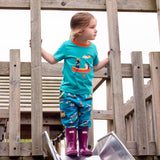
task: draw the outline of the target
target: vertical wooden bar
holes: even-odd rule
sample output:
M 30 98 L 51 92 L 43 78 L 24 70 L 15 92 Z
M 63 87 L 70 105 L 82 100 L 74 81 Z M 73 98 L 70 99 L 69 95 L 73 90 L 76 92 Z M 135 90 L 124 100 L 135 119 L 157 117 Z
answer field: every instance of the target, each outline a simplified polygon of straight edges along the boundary
M 110 54 L 110 59 L 111 77 L 112 95 L 112 103 L 114 115 L 114 128 L 117 135 L 124 144 L 126 143 L 126 142 L 125 121 L 123 117 L 122 108 L 123 101 L 122 82 L 120 55 L 120 50 L 119 33 L 118 20 L 117 5 L 117 1 L 115 0 L 106 0 L 107 9 L 108 21 L 109 36 Z
M 32 103 L 31 101 L 32 107 L 31 119 L 32 127 L 32 154 L 35 155 L 33 156 L 42 155 L 42 86 L 42 80 L 41 53 L 41 0 L 30 0 L 31 18 L 31 83 L 32 87 L 31 91 L 32 95 Z
M 94 147 L 94 124 L 93 117 L 91 114 L 91 120 L 92 124 L 90 128 L 89 127 L 89 132 L 88 145 L 90 149 L 93 149 Z
M 10 50 L 10 98 L 9 115 L 9 156 L 20 156 L 20 135 L 20 50 Z
M 156 0 L 157 8 L 157 15 L 158 21 L 159 33 L 159 39 L 160 37 L 160 0 Z
M 106 82 L 107 96 L 106 100 L 107 98 L 107 110 L 112 110 L 112 97 L 111 84 L 111 80 L 109 79 L 107 79 Z M 113 131 L 113 120 L 107 120 L 107 131 L 109 132 Z
M 160 54 L 159 52 L 155 52 L 154 54 L 153 52 L 149 54 L 150 58 L 150 67 L 151 75 L 152 89 L 152 93 L 153 109 L 154 123 L 155 131 L 155 135 L 156 147 L 157 155 L 160 155 Z
M 147 121 L 147 126 L 148 134 L 149 150 L 149 155 L 156 155 L 156 146 L 155 141 L 154 126 L 153 113 L 153 109 L 152 100 L 148 100 L 146 101 L 146 105 Z
M 147 155 L 148 151 L 148 145 L 147 128 L 147 124 L 146 111 L 144 93 L 144 81 L 143 76 L 144 78 L 143 72 L 142 55 L 142 53 L 140 52 L 132 52 L 132 65 L 133 83 L 133 88 L 135 104 L 134 112 L 135 120 L 135 133 L 136 133 L 135 137 L 137 144 L 138 155 Z

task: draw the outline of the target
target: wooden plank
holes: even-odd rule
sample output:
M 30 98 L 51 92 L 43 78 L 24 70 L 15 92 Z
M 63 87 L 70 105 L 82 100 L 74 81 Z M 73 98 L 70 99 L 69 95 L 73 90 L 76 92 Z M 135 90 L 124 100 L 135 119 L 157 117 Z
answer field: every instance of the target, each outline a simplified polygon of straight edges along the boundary
M 160 106 L 159 108 L 160 104 L 160 82 L 159 84 L 160 80 L 160 54 L 158 51 L 157 53 L 151 52 L 149 55 L 150 59 L 151 73 L 152 90 L 152 94 L 153 108 L 154 124 L 155 133 L 156 149 L 157 155 L 160 155 Z
M 159 35 L 159 40 L 160 38 L 160 0 L 156 0 L 157 12 L 158 21 Z
M 10 104 L 9 111 L 9 148 L 9 155 L 12 156 L 20 156 L 20 144 L 19 146 L 20 138 L 20 50 L 11 50 L 10 53 L 10 101 L 9 106 Z
M 124 104 L 123 105 L 123 116 L 125 117 L 134 112 L 134 110 L 135 102 L 133 97 L 131 97 L 130 100 L 129 100 Z
M 147 100 L 146 103 L 147 121 L 147 127 L 148 133 L 149 149 L 149 155 L 156 155 L 156 146 L 154 132 L 154 127 L 153 112 L 153 106 L 151 98 L 150 100 Z
M 105 80 L 103 77 L 103 79 L 101 78 L 94 78 L 92 83 L 93 87 L 93 91 L 94 93 Z
M 104 0 L 97 0 L 99 1 L 91 0 L 71 0 L 73 1 L 67 0 L 63 1 L 59 0 L 53 1 L 55 0 L 42 0 L 42 9 L 61 10 L 93 10 L 97 11 L 97 10 L 101 11 L 105 11 L 106 9 L 106 1 Z M 156 4 L 155 0 L 137 0 L 131 1 L 121 0 L 117 0 L 118 8 L 119 11 L 127 11 L 150 12 L 156 12 Z M 22 0 L 0 0 L 0 8 L 3 9 L 30 9 L 30 7 L 29 0 L 22 1 Z
M 133 89 L 135 105 L 134 111 L 135 121 L 135 126 L 136 138 L 138 154 L 141 155 L 147 155 L 148 151 L 148 145 L 147 128 L 147 121 L 145 104 L 144 91 L 144 84 L 143 75 L 142 58 L 142 53 L 140 52 L 132 52 L 132 56 L 131 58 L 132 62 L 133 78 Z
M 102 120 L 113 120 L 113 111 L 111 110 L 108 111 L 104 110 L 94 110 L 92 111 L 93 117 L 93 119 Z M 48 116 L 49 117 L 45 117 L 43 120 L 43 124 L 56 125 L 58 125 L 62 123 L 58 120 L 59 121 L 52 121 L 53 116 L 52 118 Z M 9 116 L 8 109 L 0 109 L 0 118 L 8 118 Z M 28 118 L 30 117 L 27 117 L 27 120 L 25 120 L 26 118 L 24 120 L 24 117 L 21 117 L 21 124 L 31 124 L 31 120 L 29 119 Z M 51 114 L 52 112 L 55 113 L 59 114 L 60 110 L 59 109 L 57 110 L 53 110 L 49 111 L 49 108 L 47 113 L 47 110 L 44 110 L 43 112 L 45 115 L 50 112 Z M 26 112 L 22 110 L 21 111 L 21 115 L 23 112 L 23 115 L 28 112 L 26 110 Z M 31 110 L 28 110 L 29 114 Z M 1 122 L 0 124 L 2 124 Z
M 60 115 L 60 109 L 59 111 L 57 110 L 54 111 L 53 109 L 51 113 L 51 111 L 47 111 L 43 112 L 43 125 L 63 125 L 61 124 Z M 21 120 L 18 122 L 22 125 L 31 125 L 31 109 L 30 112 L 21 111 Z M 6 119 L 9 118 L 9 114 L 8 109 L 0 109 L 0 117 L 1 119 L 0 124 L 3 125 L 6 123 Z M 110 118 L 113 115 L 109 115 Z M 53 120 L 54 118 L 54 122 Z
M 19 143 L 20 147 L 21 156 L 31 156 L 31 142 L 22 142 L 24 143 Z M 9 156 L 9 143 L 5 142 L 0 142 L 0 156 L 3 157 L 4 156 L 5 157 Z
M 51 108 L 55 109 L 59 108 L 59 104 L 43 104 L 43 109 L 46 109 L 44 108 L 49 109 L 50 108 L 51 110 Z M 21 108 L 26 109 L 24 110 L 29 110 L 27 109 L 31 110 L 31 104 L 20 104 Z M 5 103 L 1 103 L 3 104 L 0 104 L 0 107 L 4 108 L 5 107 L 9 107 L 9 104 Z
M 121 64 L 122 72 L 122 78 L 132 78 L 132 65 L 130 64 Z M 144 78 L 150 78 L 150 68 L 149 64 L 143 64 L 143 72 Z
M 111 110 L 108 111 L 104 110 L 94 110 L 92 111 L 93 117 L 93 119 L 102 120 L 113 120 L 113 111 Z
M 106 96 L 107 101 L 107 105 L 106 108 L 109 112 L 110 111 L 112 110 L 112 115 L 113 113 L 112 102 L 112 96 L 111 85 L 111 81 L 112 80 L 108 79 L 106 81 L 106 87 L 107 85 L 106 89 L 107 97 Z M 108 120 L 107 123 L 107 131 L 110 132 L 114 130 L 113 123 L 113 118 L 112 120 Z
M 9 62 L 0 62 L 0 76 L 9 76 Z
M 0 118 L 9 118 L 9 113 L 8 109 L 0 109 Z
M 53 65 L 43 62 L 42 65 L 42 76 L 45 77 L 62 77 L 62 73 L 61 72 L 63 65 L 63 63 L 59 63 L 55 65 Z M 132 78 L 132 68 L 131 64 L 123 64 L 122 62 L 121 66 L 122 74 L 122 78 Z M 31 68 L 31 63 L 29 62 L 21 62 L 21 76 L 31 76 L 31 71 L 30 66 Z M 0 76 L 5 76 L 9 76 L 9 63 L 7 62 L 0 62 Z M 109 69 L 104 68 L 96 72 L 95 73 L 94 78 L 110 78 L 110 73 L 106 70 L 111 70 Z M 144 78 L 150 78 L 150 68 L 149 64 L 143 64 L 143 68 L 144 74 L 143 72 Z M 1 77 L 0 78 L 1 80 Z
M 137 155 L 137 143 L 134 141 L 128 141 L 126 144 L 127 149 L 129 150 L 132 155 Z
M 126 140 L 125 129 L 125 123 L 123 118 L 122 109 L 121 107 L 123 103 L 123 102 L 122 81 L 120 57 L 120 50 L 119 33 L 118 20 L 117 5 L 117 1 L 115 0 L 109 1 L 111 0 L 106 0 L 107 6 L 108 23 L 109 35 L 109 42 L 111 54 L 110 52 L 110 58 L 111 76 L 112 95 L 112 102 L 114 118 L 114 129 L 117 135 L 124 144 L 125 144 Z
M 45 76 L 50 77 L 51 76 L 52 77 L 53 76 L 58 77 L 62 77 L 63 76 L 62 73 L 63 63 L 58 63 L 55 65 L 54 65 L 47 63 L 42 63 L 42 74 L 45 78 Z
M 91 127 L 89 129 L 88 144 L 88 146 L 91 148 L 89 149 L 93 149 L 94 145 L 94 128 L 93 117 L 93 113 L 92 115 L 93 111 L 92 109 L 91 117 L 90 120 L 91 118 L 91 123 L 92 123 Z M 68 146 L 64 147 L 66 148 Z M 66 145 L 66 143 L 64 144 Z
M 32 155 L 37 156 L 43 155 L 42 154 L 42 87 L 42 78 L 41 55 L 41 16 L 40 12 L 41 8 L 41 0 L 30 0 L 31 14 L 31 59 L 31 74 L 32 94 L 32 112 L 31 116 L 32 122 Z

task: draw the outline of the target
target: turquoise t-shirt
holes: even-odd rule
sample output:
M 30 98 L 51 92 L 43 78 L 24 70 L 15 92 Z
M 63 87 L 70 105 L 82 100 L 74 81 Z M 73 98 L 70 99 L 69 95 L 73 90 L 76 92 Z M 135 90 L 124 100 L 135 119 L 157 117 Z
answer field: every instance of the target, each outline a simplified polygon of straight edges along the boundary
M 64 63 L 62 72 L 64 77 L 63 78 L 61 85 L 60 90 L 71 93 L 76 94 L 85 94 L 92 93 L 92 82 L 94 74 L 93 67 L 94 66 L 98 64 L 99 60 L 97 55 L 97 51 L 96 46 L 92 43 L 90 41 L 88 45 L 84 45 L 78 44 L 74 41 L 72 40 L 67 40 L 69 41 L 65 41 L 53 56 L 54 56 L 57 61 L 60 61 L 64 59 Z

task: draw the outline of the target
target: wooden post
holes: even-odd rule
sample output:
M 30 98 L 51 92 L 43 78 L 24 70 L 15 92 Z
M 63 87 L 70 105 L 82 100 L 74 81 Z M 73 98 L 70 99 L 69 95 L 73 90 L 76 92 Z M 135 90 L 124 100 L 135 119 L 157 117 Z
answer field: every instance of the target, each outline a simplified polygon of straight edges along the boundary
M 32 97 L 32 111 L 31 115 L 32 129 L 32 155 L 37 156 L 42 155 L 42 76 L 41 57 L 41 13 L 40 15 L 41 9 L 41 0 L 30 0 L 31 16 L 31 73 Z
M 156 0 L 157 8 L 157 13 L 158 21 L 159 33 L 159 39 L 160 37 L 160 0 Z
M 106 96 L 107 102 L 107 110 L 112 110 L 112 97 L 111 84 L 111 80 L 109 79 L 106 80 L 106 84 L 107 88 L 106 86 L 107 92 L 107 98 Z M 113 120 L 107 120 L 107 131 L 109 132 L 113 131 Z
M 147 128 L 147 124 L 146 111 L 144 93 L 144 81 L 143 76 L 144 78 L 143 72 L 142 55 L 142 53 L 140 52 L 132 52 L 132 65 L 133 83 L 133 87 L 135 106 L 134 110 L 135 122 L 135 137 L 137 144 L 138 155 L 147 155 L 148 151 L 148 145 Z
M 91 120 L 92 124 L 90 128 L 89 127 L 89 132 L 88 145 L 90 149 L 93 149 L 94 147 L 94 125 L 93 116 L 91 113 Z
M 114 115 L 114 129 L 117 135 L 124 144 L 126 143 L 125 122 L 125 121 L 123 117 L 122 108 L 123 101 L 122 82 L 122 77 L 120 57 L 120 50 L 119 33 L 118 24 L 117 5 L 117 1 L 115 0 L 106 0 L 107 9 L 108 21 L 109 36 L 110 50 L 110 59 L 111 77 L 112 95 L 112 103 Z
M 150 67 L 151 75 L 152 89 L 152 93 L 153 109 L 154 123 L 155 131 L 155 135 L 156 147 L 157 155 L 160 155 L 160 54 L 159 52 L 155 53 L 151 52 L 149 56 L 150 56 Z
M 10 50 L 10 98 L 9 115 L 9 156 L 19 156 L 21 155 L 20 150 L 20 50 Z

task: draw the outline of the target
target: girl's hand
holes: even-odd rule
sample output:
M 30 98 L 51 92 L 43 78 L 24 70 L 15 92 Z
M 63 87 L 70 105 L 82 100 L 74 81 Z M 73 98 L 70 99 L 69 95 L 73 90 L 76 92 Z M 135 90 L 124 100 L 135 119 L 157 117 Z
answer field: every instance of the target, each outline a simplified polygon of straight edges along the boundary
M 31 40 L 29 40 L 29 47 L 31 47 Z
M 108 57 L 110 55 L 110 51 L 108 51 Z

